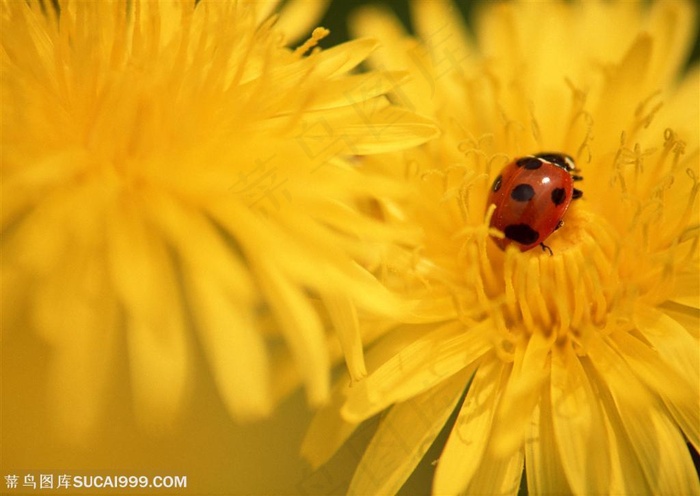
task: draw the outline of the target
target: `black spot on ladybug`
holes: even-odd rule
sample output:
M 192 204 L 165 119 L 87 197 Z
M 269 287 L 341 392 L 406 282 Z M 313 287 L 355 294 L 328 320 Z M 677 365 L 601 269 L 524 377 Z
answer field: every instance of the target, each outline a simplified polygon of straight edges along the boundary
M 509 239 L 524 245 L 528 245 L 536 242 L 539 237 L 539 233 L 526 224 L 510 224 L 504 230 L 505 237 Z
M 535 193 L 534 189 L 531 185 L 522 183 L 516 186 L 511 192 L 511 198 L 516 201 L 523 202 L 529 201 L 533 197 Z
M 534 170 L 538 169 L 542 166 L 543 162 L 539 159 L 534 157 L 522 157 L 515 162 L 518 167 L 523 167 L 529 170 Z
M 564 188 L 555 188 L 551 193 L 551 199 L 553 203 L 557 206 L 561 204 L 565 201 L 566 197 L 566 193 Z
M 498 191 L 500 189 L 502 182 L 502 175 L 499 175 L 495 180 L 492 186 L 492 190 L 494 193 Z

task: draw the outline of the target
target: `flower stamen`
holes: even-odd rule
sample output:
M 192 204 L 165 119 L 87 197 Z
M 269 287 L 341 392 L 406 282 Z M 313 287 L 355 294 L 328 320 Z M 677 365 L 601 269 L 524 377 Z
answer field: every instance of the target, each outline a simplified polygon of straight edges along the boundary
M 305 55 L 311 50 L 318 45 L 321 40 L 330 34 L 330 30 L 322 27 L 318 27 L 313 30 L 310 38 L 306 40 L 303 44 L 295 49 L 294 54 L 296 57 L 300 58 Z

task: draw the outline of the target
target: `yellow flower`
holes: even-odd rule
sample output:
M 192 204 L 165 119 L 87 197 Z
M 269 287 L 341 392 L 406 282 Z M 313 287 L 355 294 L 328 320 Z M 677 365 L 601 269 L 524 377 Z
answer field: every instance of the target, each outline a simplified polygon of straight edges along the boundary
M 137 418 L 154 429 L 172 424 L 187 397 L 200 352 L 228 411 L 240 420 L 268 413 L 275 399 L 289 390 L 289 372 L 277 381 L 271 370 L 288 347 L 313 404 L 326 399 L 329 381 L 327 324 L 335 324 L 355 375 L 363 374 L 355 316 L 358 309 L 385 312 L 397 301 L 371 275 L 378 262 L 375 251 L 386 243 L 412 237 L 408 230 L 387 228 L 357 208 L 378 190 L 402 194 L 381 178 L 359 174 L 352 157 L 417 145 L 434 135 L 434 127 L 423 119 L 389 104 L 384 94 L 403 75 L 392 72 L 350 73 L 377 46 L 372 40 L 358 40 L 323 51 L 314 48 L 328 31 L 320 27 L 297 49 L 286 48 L 288 38 L 307 31 L 325 2 L 293 2 L 279 15 L 269 15 L 276 3 L 207 1 L 58 2 L 6 0 L 2 2 L 2 116 L 3 342 L 6 350 L 31 330 L 50 351 L 49 387 L 58 423 L 67 435 L 87 433 L 98 417 L 113 380 L 125 380 L 116 372 L 128 368 Z
M 347 439 L 359 423 L 388 408 L 361 459 L 350 486 L 350 494 L 389 494 L 398 492 L 457 408 L 456 419 L 436 465 L 432 487 L 435 494 L 517 494 L 524 469 L 529 492 L 537 494 L 699 494 L 700 487 L 686 442 L 700 449 L 700 352 L 700 278 L 698 189 L 700 180 L 698 66 L 684 73 L 684 64 L 695 33 L 696 11 L 686 2 L 519 2 L 482 4 L 475 19 L 474 37 L 461 25 L 455 10 L 445 1 L 413 2 L 415 26 L 421 42 L 407 36 L 392 15 L 377 9 L 363 11 L 356 20 L 358 31 L 377 35 L 385 47 L 373 59 L 378 68 L 407 67 L 413 77 L 396 91 L 394 99 L 437 119 L 444 134 L 421 148 L 367 159 L 366 166 L 405 178 L 416 190 L 414 201 L 383 202 L 386 222 L 408 222 L 423 228 L 425 242 L 416 252 L 393 256 L 399 277 L 387 280 L 418 303 L 413 320 L 391 326 L 367 351 L 368 377 L 356 384 L 340 383 L 332 404 L 317 415 L 302 452 L 319 466 Z M 512 159 L 540 152 L 560 152 L 572 155 L 581 171 L 583 198 L 572 203 L 562 228 L 546 240 L 553 254 L 538 249 L 501 251 L 490 237 L 502 234 L 488 227 L 487 192 L 502 168 Z

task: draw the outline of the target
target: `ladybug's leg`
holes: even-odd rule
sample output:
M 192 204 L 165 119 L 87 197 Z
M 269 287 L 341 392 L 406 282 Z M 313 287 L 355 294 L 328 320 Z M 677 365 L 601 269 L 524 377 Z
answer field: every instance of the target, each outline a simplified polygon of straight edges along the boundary
M 582 191 L 575 188 L 573 190 L 572 199 L 577 199 L 582 197 L 583 196 L 583 192 Z
M 571 176 L 574 182 L 575 181 L 579 181 L 583 180 L 583 177 L 578 175 L 574 175 L 572 174 Z
M 543 251 L 547 250 L 548 251 L 549 251 L 550 256 L 553 256 L 553 253 L 550 247 L 546 245 L 542 242 L 541 241 L 540 245 Z
M 559 229 L 564 225 L 564 221 L 561 219 L 560 219 L 557 224 L 555 228 L 554 229 L 555 231 Z

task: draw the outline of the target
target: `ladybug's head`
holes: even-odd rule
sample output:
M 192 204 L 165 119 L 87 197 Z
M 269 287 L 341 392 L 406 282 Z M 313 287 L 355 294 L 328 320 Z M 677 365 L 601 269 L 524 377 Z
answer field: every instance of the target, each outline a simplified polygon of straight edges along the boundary
M 574 162 L 573 158 L 568 155 L 560 153 L 540 153 L 535 155 L 535 157 L 551 163 L 569 172 L 576 170 L 575 162 Z

